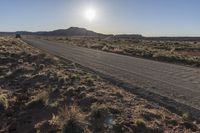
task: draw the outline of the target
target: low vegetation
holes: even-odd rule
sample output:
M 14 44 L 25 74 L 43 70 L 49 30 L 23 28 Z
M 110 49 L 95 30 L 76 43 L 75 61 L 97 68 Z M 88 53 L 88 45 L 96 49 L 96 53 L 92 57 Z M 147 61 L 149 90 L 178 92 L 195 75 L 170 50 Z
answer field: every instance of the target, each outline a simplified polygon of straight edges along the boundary
M 185 114 L 188 112 L 183 112 L 182 116 L 177 115 L 162 107 L 139 97 L 102 79 L 93 73 L 89 73 L 75 64 L 69 61 L 63 61 L 60 59 L 51 55 L 45 54 L 38 50 L 30 46 L 18 38 L 12 37 L 0 37 L 0 119 L 0 132 L 18 132 L 22 133 L 33 132 L 44 133 L 48 132 L 79 133 L 91 133 L 114 132 L 118 133 L 127 132 L 142 132 L 140 133 L 157 132 L 161 133 L 164 132 L 200 132 L 200 124 Z
M 0 94 L 0 112 L 7 110 L 8 106 L 9 106 L 8 101 L 8 100 L 5 94 Z
M 85 125 L 84 121 L 84 117 L 81 113 L 79 108 L 78 107 L 73 105 L 74 106 L 69 107 L 69 108 L 62 111 L 61 112 L 61 117 L 66 119 L 64 119 L 64 124 L 62 128 L 62 133 L 79 133 L 84 131 L 84 127 L 83 126 Z
M 145 121 L 142 119 L 137 119 L 135 122 L 137 126 L 141 127 L 145 127 L 146 125 Z
M 48 104 L 48 100 L 49 96 L 48 92 L 44 91 L 40 93 L 35 96 L 34 96 L 33 100 L 32 100 L 28 103 L 27 104 L 27 108 L 31 108 L 31 109 L 35 107 L 37 108 L 40 107 L 42 108 L 47 106 Z

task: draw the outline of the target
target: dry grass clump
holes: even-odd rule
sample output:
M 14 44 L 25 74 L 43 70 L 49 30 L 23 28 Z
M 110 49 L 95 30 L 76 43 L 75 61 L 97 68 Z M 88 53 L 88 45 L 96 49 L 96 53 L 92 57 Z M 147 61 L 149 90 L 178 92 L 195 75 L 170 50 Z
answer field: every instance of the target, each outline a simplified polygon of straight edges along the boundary
M 90 121 L 92 124 L 94 131 L 99 132 L 99 131 L 103 131 L 107 128 L 105 126 L 108 124 L 112 124 L 113 121 L 112 118 L 109 117 L 109 113 L 110 115 L 108 107 L 104 104 L 98 104 L 94 103 L 91 107 L 92 109 L 90 117 Z
M 85 116 L 81 111 L 78 106 L 74 105 L 73 105 L 69 107 L 65 107 L 59 110 L 58 115 L 53 114 L 52 119 L 48 121 L 50 125 L 55 126 L 59 126 L 61 130 L 62 133 L 90 133 L 90 130 L 88 128 L 88 124 L 85 120 Z
M 9 106 L 8 100 L 6 95 L 4 94 L 0 94 L 0 112 L 3 111 L 7 110 L 7 109 Z
M 93 76 L 93 75 L 88 74 L 84 76 L 84 83 L 89 86 L 93 86 L 95 83 L 95 79 L 96 79 L 98 78 Z
M 135 121 L 136 125 L 140 127 L 146 127 L 146 122 L 142 119 L 138 119 L 136 120 Z
M 64 118 L 64 122 L 62 128 L 62 133 L 81 133 L 83 132 L 85 128 L 84 127 L 86 123 L 85 124 L 84 118 L 84 114 L 83 116 L 80 110 L 77 106 L 74 105 L 68 108 L 64 108 L 66 109 L 61 110 L 60 115 L 61 118 Z
M 42 107 L 40 108 L 47 106 L 48 105 L 49 97 L 49 93 L 46 91 L 44 91 L 33 97 L 33 101 L 32 99 L 28 104 L 27 102 L 27 108 L 38 108 Z
M 92 111 L 91 114 L 92 118 L 97 119 L 99 119 L 106 116 L 104 115 L 107 115 L 108 113 L 108 107 L 104 104 L 98 104 L 94 103 L 91 107 Z

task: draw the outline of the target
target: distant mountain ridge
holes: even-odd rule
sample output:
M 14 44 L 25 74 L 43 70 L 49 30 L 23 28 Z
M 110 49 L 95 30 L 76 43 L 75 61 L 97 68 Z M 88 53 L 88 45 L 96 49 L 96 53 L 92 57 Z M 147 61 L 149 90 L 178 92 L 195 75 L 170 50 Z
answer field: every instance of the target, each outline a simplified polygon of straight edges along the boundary
M 25 31 L 9 32 L 0 32 L 0 35 L 11 35 L 15 34 L 28 35 L 36 35 L 51 36 L 93 36 L 91 37 L 95 36 L 93 37 L 100 36 L 108 36 L 110 35 L 103 34 L 88 30 L 84 28 L 75 27 L 71 27 L 67 29 L 60 29 L 52 31 L 47 31 L 31 32 Z
M 74 36 L 97 37 L 108 37 L 110 39 L 139 39 L 152 40 L 169 41 L 200 41 L 200 37 L 145 37 L 139 34 L 117 34 L 117 35 L 97 33 L 98 32 L 91 31 L 84 28 L 75 27 L 71 27 L 67 29 L 61 29 L 50 31 L 46 31 L 32 32 L 26 31 L 8 32 L 0 32 L 0 35 L 13 35 L 17 34 L 26 35 L 33 35 L 50 36 Z
M 60 29 L 52 31 L 46 32 L 35 32 L 34 34 L 39 35 L 43 35 L 58 36 L 106 36 L 106 35 L 99 33 L 97 33 L 93 31 L 88 30 L 84 28 L 72 27 L 71 27 L 67 29 Z

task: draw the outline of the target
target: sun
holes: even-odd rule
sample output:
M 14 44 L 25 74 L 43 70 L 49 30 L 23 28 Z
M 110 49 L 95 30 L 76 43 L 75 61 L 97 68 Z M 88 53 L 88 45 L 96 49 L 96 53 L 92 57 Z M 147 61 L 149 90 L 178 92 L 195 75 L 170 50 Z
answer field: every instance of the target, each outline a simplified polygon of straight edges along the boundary
M 89 9 L 86 9 L 85 13 L 85 17 L 87 20 L 91 22 L 95 19 L 96 15 L 96 11 L 92 8 L 87 8 Z

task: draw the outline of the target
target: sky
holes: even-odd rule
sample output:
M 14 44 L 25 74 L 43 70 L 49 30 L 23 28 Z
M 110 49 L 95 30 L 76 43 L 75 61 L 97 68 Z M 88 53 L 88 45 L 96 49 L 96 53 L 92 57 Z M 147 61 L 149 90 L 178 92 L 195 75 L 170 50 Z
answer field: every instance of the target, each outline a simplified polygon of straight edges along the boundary
M 49 31 L 59 29 L 66 29 L 70 27 L 81 27 L 101 33 L 110 34 L 141 34 L 145 36 L 200 36 L 200 0 L 0 0 L 0 31 Z M 85 12 L 91 8 L 95 13 L 95 19 L 89 21 L 85 15 Z

